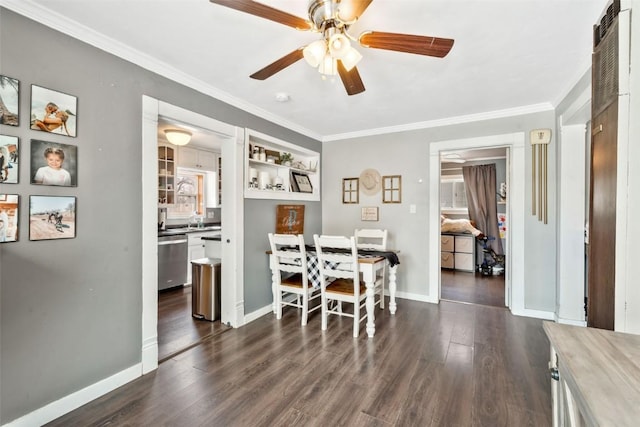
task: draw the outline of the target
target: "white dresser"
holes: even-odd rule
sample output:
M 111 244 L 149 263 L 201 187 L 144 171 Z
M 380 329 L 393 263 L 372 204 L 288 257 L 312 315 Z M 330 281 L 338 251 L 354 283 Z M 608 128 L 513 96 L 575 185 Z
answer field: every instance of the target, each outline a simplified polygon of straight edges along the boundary
M 441 233 L 441 268 L 453 269 L 462 271 L 475 272 L 476 247 L 475 236 L 465 233 Z

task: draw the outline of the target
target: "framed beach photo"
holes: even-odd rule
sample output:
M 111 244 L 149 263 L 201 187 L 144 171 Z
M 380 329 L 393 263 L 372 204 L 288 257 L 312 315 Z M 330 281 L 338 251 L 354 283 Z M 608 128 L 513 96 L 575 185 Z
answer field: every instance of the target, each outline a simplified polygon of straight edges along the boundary
M 19 138 L 14 136 L 0 135 L 0 183 L 13 184 L 18 183 L 19 177 Z
M 59 186 L 69 186 L 73 187 L 77 186 L 77 146 L 32 139 L 30 144 L 31 184 Z
M 72 137 L 76 137 L 77 121 L 77 97 L 31 84 L 31 129 L 51 133 Z
M 0 124 L 11 126 L 19 126 L 19 99 L 20 95 L 19 86 L 19 80 L 4 75 L 0 75 Z
M 0 194 L 0 243 L 14 242 L 18 241 L 19 221 L 19 194 Z
M 76 197 L 70 196 L 30 196 L 29 225 L 29 240 L 34 241 L 40 240 L 67 239 L 76 237 Z

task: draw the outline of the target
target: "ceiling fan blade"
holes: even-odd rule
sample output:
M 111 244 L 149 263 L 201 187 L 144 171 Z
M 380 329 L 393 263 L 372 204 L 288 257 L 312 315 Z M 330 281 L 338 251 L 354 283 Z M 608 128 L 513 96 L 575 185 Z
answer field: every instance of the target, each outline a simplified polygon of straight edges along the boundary
M 264 80 L 268 78 L 294 63 L 303 58 L 303 48 L 298 48 L 300 49 L 295 50 L 279 59 L 260 70 L 252 74 L 250 77 L 251 78 L 259 80 Z
M 348 95 L 355 95 L 364 92 L 365 88 L 361 79 L 358 71 L 355 66 L 350 70 L 348 72 L 340 60 L 337 61 L 337 62 L 337 69 L 342 81 Z
M 311 23 L 306 20 L 291 14 L 251 0 L 210 0 L 210 2 L 216 4 L 270 20 L 301 30 L 310 30 L 312 27 Z
M 454 43 L 453 39 L 440 38 L 436 37 L 371 31 L 360 35 L 359 40 L 360 44 L 365 47 L 382 49 L 437 57 L 441 58 L 446 56 L 451 49 Z
M 364 12 L 373 0 L 341 0 L 338 6 L 339 10 L 338 17 L 343 21 L 349 22 L 354 21 L 361 17 Z

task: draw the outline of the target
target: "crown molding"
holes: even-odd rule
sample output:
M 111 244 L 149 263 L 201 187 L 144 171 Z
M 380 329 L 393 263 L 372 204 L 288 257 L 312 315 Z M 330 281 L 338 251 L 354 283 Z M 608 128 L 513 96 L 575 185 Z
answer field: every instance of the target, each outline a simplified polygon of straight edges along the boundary
M 207 95 L 261 118 L 319 141 L 323 140 L 322 136 L 308 129 L 263 109 L 239 99 L 219 89 L 189 75 L 164 62 L 158 60 L 142 52 L 132 48 L 90 28 L 69 19 L 61 14 L 48 10 L 44 10 L 31 0 L 0 0 L 0 6 L 4 7 L 39 23 L 125 60 L 157 74 Z
M 454 125 L 517 116 L 554 110 L 553 105 L 548 102 L 535 104 L 513 108 L 461 116 L 457 116 L 441 119 L 420 122 L 410 123 L 402 125 L 378 128 L 346 133 L 325 136 L 322 140 L 322 142 L 338 141 L 355 138 L 369 136 L 411 131 Z

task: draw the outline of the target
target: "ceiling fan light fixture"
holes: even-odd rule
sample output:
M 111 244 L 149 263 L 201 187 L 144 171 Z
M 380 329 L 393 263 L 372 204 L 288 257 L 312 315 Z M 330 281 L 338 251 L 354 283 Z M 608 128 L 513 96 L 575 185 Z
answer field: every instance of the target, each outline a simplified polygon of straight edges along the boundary
M 165 129 L 164 132 L 167 139 L 171 144 L 179 146 L 185 145 L 189 143 L 192 136 L 191 132 L 183 130 L 175 129 Z
M 357 50 L 355 48 L 351 47 L 345 56 L 341 60 L 342 63 L 347 71 L 349 71 L 359 63 L 362 58 L 362 54 Z
M 324 40 L 320 39 L 313 42 L 307 45 L 303 50 L 303 56 L 307 63 L 313 67 L 318 67 L 323 59 L 326 53 L 327 48 Z
M 332 57 L 337 59 L 341 59 L 347 55 L 351 49 L 351 45 L 347 37 L 343 34 L 333 34 L 329 39 L 328 46 Z
M 333 58 L 328 52 L 324 57 L 318 68 L 318 70 L 321 74 L 326 75 L 333 76 L 337 74 L 337 60 Z

